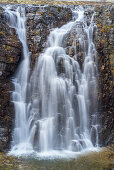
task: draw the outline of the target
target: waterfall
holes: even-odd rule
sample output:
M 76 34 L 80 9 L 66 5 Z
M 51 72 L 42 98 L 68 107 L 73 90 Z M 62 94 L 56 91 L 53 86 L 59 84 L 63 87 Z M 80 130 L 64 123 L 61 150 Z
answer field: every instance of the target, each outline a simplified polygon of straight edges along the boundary
M 30 58 L 26 37 L 26 26 L 25 7 L 18 6 L 15 10 L 8 6 L 5 10 L 9 26 L 15 29 L 23 47 L 23 59 L 19 67 L 16 75 L 13 81 L 15 88 L 14 92 L 12 93 L 12 97 L 15 108 L 15 123 L 12 142 L 11 153 L 15 154 L 36 152 L 39 153 L 60 153 L 58 154 L 73 152 L 82 152 L 85 150 L 90 150 L 93 148 L 98 146 L 98 139 L 97 108 L 96 100 L 97 96 L 97 68 L 96 63 L 97 63 L 95 46 L 93 40 L 93 33 L 95 25 L 93 21 L 94 13 L 91 18 L 88 26 L 84 13 L 83 7 L 77 7 L 76 9 L 72 9 L 73 15 L 73 20 L 59 28 L 55 28 L 48 37 L 46 48 L 38 58 L 31 76 L 28 75 L 30 70 L 29 66 Z M 73 57 L 66 53 L 65 39 L 73 32 L 75 35 L 72 43 L 75 53 Z M 83 52 L 83 58 L 82 66 L 80 65 L 78 57 L 78 50 L 76 44 L 77 40 L 80 45 L 80 52 Z
M 15 113 L 15 125 L 13 135 L 13 140 L 12 145 L 15 145 L 20 143 L 23 141 L 27 141 L 28 133 L 28 127 L 26 126 L 28 121 L 27 116 L 27 99 L 26 95 L 27 91 L 27 86 L 30 68 L 29 63 L 30 58 L 29 60 L 30 55 L 29 50 L 27 45 L 26 34 L 26 30 L 25 26 L 26 22 L 25 12 L 25 8 L 19 6 L 15 9 L 8 5 L 5 8 L 6 19 L 9 26 L 15 29 L 20 41 L 21 41 L 22 45 L 22 51 L 23 59 L 17 71 L 17 73 L 14 79 L 13 78 L 13 83 L 15 88 L 14 92 L 12 94 L 12 102 L 14 103 Z

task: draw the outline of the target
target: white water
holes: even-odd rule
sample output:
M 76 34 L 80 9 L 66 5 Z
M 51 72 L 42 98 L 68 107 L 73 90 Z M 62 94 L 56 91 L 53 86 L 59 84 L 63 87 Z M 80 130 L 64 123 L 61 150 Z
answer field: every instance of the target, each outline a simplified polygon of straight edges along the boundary
M 15 90 L 12 95 L 15 108 L 15 125 L 13 135 L 12 147 L 10 153 L 16 155 L 38 153 L 39 156 L 45 155 L 49 156 L 52 155 L 56 157 L 58 155 L 62 155 L 65 157 L 72 155 L 83 152 L 86 150 L 91 150 L 98 146 L 98 134 L 96 116 L 96 104 L 91 103 L 96 103 L 97 86 L 96 73 L 97 72 L 96 65 L 96 50 L 93 41 L 93 30 L 95 26 L 93 22 L 93 16 L 88 27 L 84 15 L 84 8 L 79 7 L 73 11 L 74 20 L 59 28 L 54 29 L 50 34 L 47 41 L 47 47 L 43 53 L 39 57 L 30 79 L 28 79 L 29 75 L 29 51 L 27 47 L 25 21 L 26 21 L 25 14 L 25 8 L 19 7 L 14 11 L 7 7 L 5 11 L 7 15 L 9 25 L 15 29 L 23 46 L 23 59 L 18 69 L 16 77 L 13 81 L 15 86 Z M 75 54 L 74 59 L 67 55 L 64 46 L 65 37 L 73 30 L 74 29 L 77 38 L 81 46 L 84 61 L 81 69 L 80 65 L 78 62 L 76 39 L 73 39 L 73 47 L 75 50 Z M 91 90 L 94 95 L 93 97 L 91 94 Z M 90 108 L 92 104 L 92 110 Z
M 20 141 L 27 141 L 28 135 L 28 127 L 26 126 L 28 121 L 27 116 L 27 103 L 26 99 L 27 85 L 29 74 L 29 53 L 30 55 L 29 50 L 27 45 L 26 34 L 26 30 L 25 25 L 26 21 L 25 12 L 25 8 L 23 8 L 19 6 L 14 10 L 13 8 L 12 10 L 12 6 L 8 6 L 5 8 L 5 12 L 7 20 L 9 26 L 15 29 L 18 36 L 22 44 L 22 50 L 23 60 L 22 60 L 17 72 L 16 76 L 13 80 L 13 82 L 15 89 L 13 93 L 12 92 L 12 97 L 15 109 L 15 125 L 13 135 L 13 141 L 12 145 L 16 145 L 17 144 L 22 142 Z

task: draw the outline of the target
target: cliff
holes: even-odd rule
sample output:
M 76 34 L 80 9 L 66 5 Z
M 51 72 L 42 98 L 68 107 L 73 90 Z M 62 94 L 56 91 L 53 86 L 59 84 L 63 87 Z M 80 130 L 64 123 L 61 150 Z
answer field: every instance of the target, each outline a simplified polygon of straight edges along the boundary
M 113 51 L 113 6 L 109 4 L 110 5 L 99 6 L 95 7 L 95 15 L 94 20 L 97 24 L 97 28 L 94 32 L 94 41 L 96 45 L 97 50 L 98 66 L 98 74 L 99 72 L 98 81 L 99 86 L 98 91 L 98 110 L 99 120 L 101 125 L 99 129 L 100 143 L 103 147 L 109 144 L 112 144 L 113 126 L 114 117 L 113 112 L 113 102 L 112 98 L 113 98 L 112 94 L 113 82 L 112 75 L 113 77 L 113 62 L 112 64 Z M 14 29 L 10 28 L 6 23 L 6 17 L 5 19 L 4 9 L 0 6 L 0 93 L 0 151 L 4 151 L 9 149 L 10 145 L 11 137 L 11 132 L 13 127 L 14 121 L 14 115 L 15 117 L 13 104 L 11 101 L 11 92 L 13 89 L 12 79 L 15 74 L 22 56 L 21 54 L 22 48 L 21 44 L 19 41 Z M 72 13 L 69 7 L 51 6 L 42 7 L 32 6 L 26 6 L 27 25 L 27 37 L 30 53 L 31 51 L 31 70 L 35 63 L 35 61 L 46 46 L 46 40 L 52 28 L 59 27 L 72 19 Z M 66 52 L 73 58 L 73 53 L 72 48 L 69 51 L 69 47 L 72 47 L 72 41 L 68 40 L 71 36 L 70 34 L 66 38 L 67 42 L 66 47 Z M 82 61 L 82 54 L 78 53 L 80 64 Z M 86 13 L 87 17 L 92 14 L 90 9 L 90 12 Z M 88 7 L 93 8 L 92 5 Z
M 101 124 L 100 131 L 100 137 L 101 145 L 105 146 L 113 143 L 113 136 L 114 116 L 113 112 L 114 108 L 113 91 L 113 85 L 114 67 L 114 63 L 113 59 L 114 55 L 114 19 L 113 21 L 114 13 L 114 5 L 109 5 L 105 6 L 98 7 L 94 10 L 96 11 L 95 17 L 95 21 L 97 24 L 97 26 L 96 39 L 95 39 L 97 51 L 98 64 L 99 78 L 98 82 L 99 86 L 98 97 L 98 108 L 100 124 Z

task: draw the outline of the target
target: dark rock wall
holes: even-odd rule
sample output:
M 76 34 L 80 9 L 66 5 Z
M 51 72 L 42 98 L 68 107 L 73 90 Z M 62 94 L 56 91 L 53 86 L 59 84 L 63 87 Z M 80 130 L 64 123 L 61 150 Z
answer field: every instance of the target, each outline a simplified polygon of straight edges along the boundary
M 96 37 L 95 40 L 97 51 L 98 65 L 99 77 L 98 82 L 99 86 L 98 101 L 99 106 L 98 107 L 99 115 L 99 119 L 101 124 L 100 131 L 100 139 L 101 145 L 105 146 L 113 143 L 113 137 L 114 131 L 113 133 L 114 125 L 114 110 L 113 86 L 114 66 L 114 5 L 110 5 L 98 7 L 94 10 L 96 11 L 95 16 L 95 21 L 97 24 L 97 31 L 95 37 Z
M 113 66 L 112 62 L 113 50 L 113 29 L 112 25 L 113 15 L 113 9 L 111 4 L 107 6 L 95 7 L 96 14 L 94 19 L 97 24 L 97 30 L 94 34 L 94 38 L 98 54 L 98 59 L 99 81 L 98 79 L 99 87 L 98 100 L 99 106 L 98 110 L 99 114 L 99 119 L 101 124 L 100 131 L 100 140 L 102 145 L 112 144 L 112 139 L 113 119 L 114 121 L 113 112 L 113 103 L 112 96 L 113 98 L 112 89 L 112 79 L 113 73 L 112 75 Z M 21 55 L 22 49 L 21 43 L 19 41 L 14 29 L 9 28 L 7 24 L 6 25 L 6 20 L 3 9 L 0 6 L 0 151 L 4 151 L 8 149 L 10 145 L 11 137 L 12 126 L 14 122 L 14 109 L 13 104 L 11 101 L 10 93 L 13 89 L 13 85 L 11 79 L 15 73 L 21 59 Z M 27 39 L 29 48 L 31 55 L 31 69 L 33 69 L 36 60 L 40 54 L 48 44 L 46 44 L 47 37 L 52 29 L 56 27 L 59 27 L 63 25 L 67 22 L 71 20 L 72 16 L 71 9 L 63 7 L 47 6 L 46 7 L 26 6 L 27 26 L 26 24 L 27 30 Z M 72 57 L 74 56 L 74 52 L 72 46 L 73 41 L 69 38 L 75 33 L 72 30 L 71 35 L 66 36 L 67 43 L 66 52 Z M 80 64 L 82 63 L 83 53 L 82 55 L 79 50 L 78 56 Z M 87 13 L 87 17 L 92 14 L 90 9 L 90 13 Z M 78 41 L 76 45 L 79 45 Z
M 11 101 L 10 93 L 13 89 L 13 85 L 11 81 L 11 77 L 12 77 L 18 65 L 20 57 L 21 57 L 21 44 L 18 39 L 14 29 L 11 29 L 6 23 L 6 17 L 5 17 L 3 8 L 0 7 L 0 151 L 2 151 L 9 148 L 9 144 L 11 139 L 12 123 L 14 119 L 14 109 L 13 104 Z
M 53 6 L 48 6 L 46 7 L 28 7 L 26 8 L 27 24 L 27 37 L 28 41 L 29 49 L 32 55 L 31 60 L 31 68 L 33 68 L 35 62 L 42 50 L 47 46 L 46 41 L 51 29 L 55 28 L 56 27 L 60 27 L 72 19 L 72 10 L 71 12 L 70 8 L 66 8 Z

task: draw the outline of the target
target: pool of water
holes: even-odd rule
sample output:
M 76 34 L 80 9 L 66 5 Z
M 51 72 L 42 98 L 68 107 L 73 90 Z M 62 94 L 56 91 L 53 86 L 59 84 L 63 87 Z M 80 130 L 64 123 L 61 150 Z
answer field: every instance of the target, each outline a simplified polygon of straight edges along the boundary
M 48 158 L 44 157 L 46 159 L 39 159 L 38 157 L 30 156 L 17 157 L 9 156 L 8 155 L 4 153 L 0 153 L 0 170 L 40 170 L 113 170 L 114 166 L 114 148 L 112 147 L 110 148 L 106 148 L 99 151 L 95 151 L 88 153 L 84 153 L 81 155 L 77 155 L 76 157 L 67 159 L 66 158 L 56 159 L 58 158 L 52 159 L 51 158 L 53 157 Z

